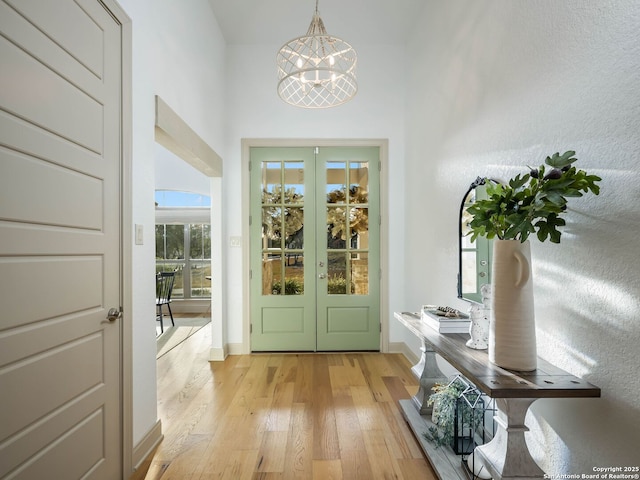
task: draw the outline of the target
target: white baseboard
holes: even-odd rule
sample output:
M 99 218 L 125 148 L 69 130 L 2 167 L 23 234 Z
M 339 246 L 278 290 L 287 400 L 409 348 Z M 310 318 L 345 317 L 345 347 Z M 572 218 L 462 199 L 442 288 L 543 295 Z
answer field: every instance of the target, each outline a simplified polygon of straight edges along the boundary
M 211 348 L 210 350 L 209 361 L 224 361 L 228 355 L 244 355 L 243 344 L 233 344 L 227 344 L 222 347 L 224 348 Z
M 228 353 L 227 346 L 226 346 L 222 348 L 210 348 L 209 361 L 224 361 L 228 355 Z
M 400 353 L 404 355 L 408 359 L 411 364 L 418 364 L 420 357 L 408 347 L 406 343 L 402 342 L 389 342 L 389 353 Z
M 134 467 L 134 473 L 149 455 L 160 443 L 163 439 L 162 429 L 160 420 L 159 419 L 149 431 L 136 446 L 134 446 L 132 459 Z
M 241 343 L 236 343 L 232 344 L 227 344 L 228 351 L 229 355 L 241 355 L 245 354 L 243 344 Z

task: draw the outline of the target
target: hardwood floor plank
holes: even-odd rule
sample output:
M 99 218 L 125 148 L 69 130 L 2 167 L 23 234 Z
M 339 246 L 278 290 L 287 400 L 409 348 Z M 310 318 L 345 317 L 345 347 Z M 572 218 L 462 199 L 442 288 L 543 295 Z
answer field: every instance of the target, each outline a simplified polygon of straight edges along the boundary
M 287 455 L 285 459 L 285 479 L 306 479 L 310 478 L 312 474 L 313 442 L 313 414 L 309 405 L 302 403 L 293 403 L 292 408 L 290 426 L 286 449 Z
M 328 460 L 339 459 L 339 447 L 332 393 L 328 364 L 328 356 L 318 356 L 314 362 L 313 375 L 314 393 L 312 403 L 311 403 L 314 421 L 313 428 L 313 438 L 314 442 L 313 455 L 314 460 Z
M 366 450 L 345 450 L 341 451 L 341 456 L 342 470 L 344 479 L 353 480 L 370 480 L 374 478 L 374 476 L 368 456 Z
M 286 448 L 287 442 L 288 432 L 284 431 L 265 432 L 258 456 L 258 463 L 256 467 L 256 471 L 263 472 L 284 473 Z
M 360 427 L 363 431 L 375 430 L 379 428 L 381 422 L 379 416 L 379 412 L 377 407 L 377 403 L 369 386 L 355 386 L 350 388 L 354 404 L 359 421 Z
M 205 471 L 199 480 L 209 480 L 215 478 L 245 480 L 251 480 L 255 472 L 255 468 L 258 462 L 258 450 L 240 450 L 229 452 L 225 449 L 219 449 L 219 464 L 221 468 Z
M 274 395 L 267 414 L 265 430 L 269 431 L 288 431 L 290 426 L 294 391 L 294 383 L 283 383 L 277 385 L 274 391 Z
M 199 480 L 222 479 L 236 480 L 309 479 L 415 479 L 436 480 L 435 476 L 400 412 L 397 400 L 409 398 L 419 387 L 404 356 L 372 353 L 290 354 L 261 354 L 233 356 L 222 362 L 209 363 L 210 329 L 204 328 L 158 360 L 158 409 L 165 437 L 151 461 L 146 480 Z
M 314 357 L 310 355 L 297 355 L 298 365 L 296 373 L 296 377 L 294 395 L 294 403 L 309 403 L 313 401 L 313 393 L 315 387 L 313 383 L 313 375 Z
M 363 435 L 357 411 L 352 398 L 349 396 L 341 396 L 334 399 L 335 414 L 339 444 L 340 446 L 340 454 L 342 455 L 345 450 L 350 450 L 365 451 L 365 447 Z
M 343 478 L 342 465 L 340 460 L 313 460 L 313 467 L 312 480 L 342 480 Z
M 389 479 L 402 478 L 402 474 L 396 459 L 389 449 L 383 430 L 370 430 L 365 437 L 365 443 L 369 461 L 371 465 L 374 479 Z

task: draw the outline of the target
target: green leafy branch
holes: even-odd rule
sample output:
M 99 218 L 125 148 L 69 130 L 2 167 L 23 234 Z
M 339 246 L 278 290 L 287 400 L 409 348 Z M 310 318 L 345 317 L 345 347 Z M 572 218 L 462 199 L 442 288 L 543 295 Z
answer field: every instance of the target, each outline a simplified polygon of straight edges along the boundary
M 467 209 L 473 218 L 469 224 L 472 233 L 471 242 L 480 235 L 490 239 L 494 238 L 526 241 L 530 235 L 535 233 L 540 241 L 548 239 L 555 244 L 560 242 L 561 232 L 557 228 L 567 224 L 561 216 L 566 210 L 569 197 L 581 197 L 585 193 L 599 194 L 600 188 L 596 183 L 602 179 L 595 175 L 589 175 L 583 170 L 576 169 L 573 163 L 577 161 L 574 151 L 568 151 L 563 154 L 556 153 L 546 158 L 544 164 L 524 175 L 519 174 L 506 184 L 487 184 L 487 198 L 476 202 Z

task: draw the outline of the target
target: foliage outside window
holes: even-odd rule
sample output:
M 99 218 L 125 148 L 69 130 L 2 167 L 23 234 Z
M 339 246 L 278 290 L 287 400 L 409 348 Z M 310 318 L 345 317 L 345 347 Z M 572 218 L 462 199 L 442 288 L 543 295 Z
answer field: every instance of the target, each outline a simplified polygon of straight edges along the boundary
M 211 275 L 211 228 L 209 224 L 157 224 L 155 228 L 156 238 L 156 272 L 165 271 L 176 271 L 176 276 L 172 298 L 211 298 L 211 280 L 205 278 Z

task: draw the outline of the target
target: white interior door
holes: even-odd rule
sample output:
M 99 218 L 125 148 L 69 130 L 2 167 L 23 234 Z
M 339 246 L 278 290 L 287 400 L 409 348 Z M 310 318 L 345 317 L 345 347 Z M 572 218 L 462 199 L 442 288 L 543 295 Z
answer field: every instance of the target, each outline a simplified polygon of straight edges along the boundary
M 120 318 L 108 319 L 108 310 L 121 306 L 120 292 L 121 64 L 120 27 L 97 0 L 1 0 L 0 9 L 0 269 L 0 477 L 32 479 L 121 478 L 120 335 Z

